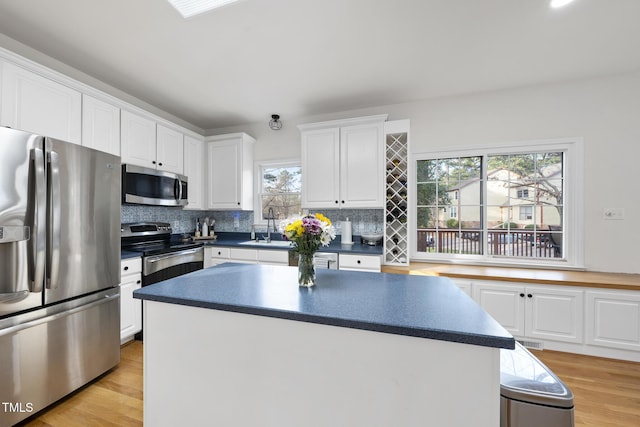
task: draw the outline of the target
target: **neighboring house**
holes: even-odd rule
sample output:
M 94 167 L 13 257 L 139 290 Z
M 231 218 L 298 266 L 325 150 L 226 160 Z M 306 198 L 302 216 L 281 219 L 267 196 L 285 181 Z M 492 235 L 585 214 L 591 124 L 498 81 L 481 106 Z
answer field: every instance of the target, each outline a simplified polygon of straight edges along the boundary
M 540 229 L 544 229 L 551 225 L 561 225 L 561 219 L 556 200 L 540 181 L 531 182 L 505 169 L 499 169 L 488 172 L 487 193 L 488 228 L 495 228 L 509 222 L 517 224 L 517 228 L 530 228 L 536 223 Z M 479 178 L 474 178 L 448 190 L 447 194 L 450 203 L 439 212 L 439 227 L 446 227 L 447 221 L 451 219 L 457 220 L 463 228 L 473 229 L 481 227 L 481 190 Z M 555 182 L 561 186 L 561 170 L 557 168 L 548 168 L 543 174 L 544 182 Z

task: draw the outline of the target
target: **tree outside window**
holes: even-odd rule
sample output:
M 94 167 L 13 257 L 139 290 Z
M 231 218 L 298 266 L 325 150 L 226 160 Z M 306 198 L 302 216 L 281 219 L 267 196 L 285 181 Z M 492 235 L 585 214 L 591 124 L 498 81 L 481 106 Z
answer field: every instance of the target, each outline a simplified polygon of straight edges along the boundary
M 299 165 L 270 165 L 261 167 L 261 179 L 259 192 L 261 219 L 266 221 L 269 209 L 273 209 L 275 219 L 284 219 L 301 213 L 301 169 Z

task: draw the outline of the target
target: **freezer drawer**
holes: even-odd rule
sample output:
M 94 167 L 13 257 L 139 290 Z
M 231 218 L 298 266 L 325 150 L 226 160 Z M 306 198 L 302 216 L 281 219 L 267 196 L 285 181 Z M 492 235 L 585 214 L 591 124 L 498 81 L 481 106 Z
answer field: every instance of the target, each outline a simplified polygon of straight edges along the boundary
M 114 288 L 71 301 L 0 321 L 0 402 L 4 402 L 0 409 L 0 427 L 10 426 L 34 414 L 117 365 L 120 359 L 120 349 L 119 288 Z
M 573 394 L 555 374 L 520 344 L 516 342 L 516 348 L 512 350 L 501 349 L 501 427 L 574 427 L 574 411 Z

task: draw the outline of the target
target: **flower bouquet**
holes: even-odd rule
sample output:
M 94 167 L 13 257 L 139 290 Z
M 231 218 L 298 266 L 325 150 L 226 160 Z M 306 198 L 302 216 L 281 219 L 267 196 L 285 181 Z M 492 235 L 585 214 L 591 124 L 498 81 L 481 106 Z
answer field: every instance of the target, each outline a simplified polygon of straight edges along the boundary
M 298 281 L 300 286 L 307 287 L 315 286 L 315 270 L 313 262 L 313 255 L 322 246 L 328 246 L 335 237 L 335 230 L 330 220 L 320 213 L 317 213 L 282 221 L 281 226 L 283 237 L 293 243 L 293 250 L 299 254 L 298 271 Z

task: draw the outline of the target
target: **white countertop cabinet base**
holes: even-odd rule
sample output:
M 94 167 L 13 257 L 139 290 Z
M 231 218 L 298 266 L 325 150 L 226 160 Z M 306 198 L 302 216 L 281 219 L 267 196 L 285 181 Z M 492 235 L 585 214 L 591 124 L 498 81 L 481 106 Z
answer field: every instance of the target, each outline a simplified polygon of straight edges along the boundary
M 150 301 L 144 301 L 145 331 L 144 376 L 144 423 L 155 426 L 198 425 L 285 427 L 292 426 L 409 426 L 494 427 L 500 424 L 499 385 L 500 349 L 369 331 Z

